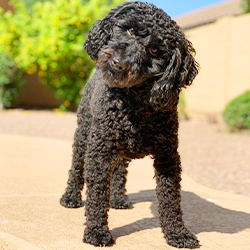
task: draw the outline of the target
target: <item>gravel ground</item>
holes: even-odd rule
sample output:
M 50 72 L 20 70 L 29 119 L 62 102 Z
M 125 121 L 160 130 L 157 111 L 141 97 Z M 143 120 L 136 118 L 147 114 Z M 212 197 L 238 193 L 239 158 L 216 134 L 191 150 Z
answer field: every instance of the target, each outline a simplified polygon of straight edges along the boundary
M 250 196 L 250 135 L 242 134 L 232 134 L 228 133 L 223 124 L 219 123 L 213 124 L 198 120 L 180 121 L 179 139 L 180 141 L 179 151 L 182 159 L 183 171 L 197 182 L 215 189 L 223 190 L 229 192 Z M 16 110 L 0 111 L 0 133 L 52 138 L 57 139 L 73 141 L 73 137 L 76 126 L 76 113 L 64 113 L 58 110 L 52 111 L 31 111 L 15 109 Z

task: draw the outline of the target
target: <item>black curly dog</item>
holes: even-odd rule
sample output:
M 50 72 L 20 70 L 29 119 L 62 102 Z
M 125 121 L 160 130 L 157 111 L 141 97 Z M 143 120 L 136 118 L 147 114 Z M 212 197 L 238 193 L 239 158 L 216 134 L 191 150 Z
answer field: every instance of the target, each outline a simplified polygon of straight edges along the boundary
M 178 97 L 181 89 L 191 84 L 198 72 L 198 65 L 192 56 L 196 53 L 191 43 L 186 39 L 175 22 L 162 10 L 157 8 L 153 5 L 141 2 L 127 2 L 111 11 L 106 18 L 96 24 L 90 32 L 85 45 L 87 52 L 97 63 L 97 68 L 95 73 L 84 89 L 84 93 L 77 112 L 78 124 L 74 138 L 72 167 L 69 173 L 68 187 L 61 200 L 61 204 L 66 207 L 73 208 L 82 206 L 81 191 L 85 182 L 87 186 L 86 214 L 87 220 L 84 235 L 84 242 L 99 246 L 113 245 L 114 241 L 107 225 L 108 211 L 110 206 L 119 209 L 132 207 L 125 193 L 127 167 L 130 160 L 150 155 L 154 158 L 154 166 L 157 185 L 156 191 L 159 202 L 159 213 L 161 227 L 168 244 L 180 248 L 194 248 L 199 247 L 199 242 L 196 238 L 184 225 L 180 203 L 181 198 L 180 193 L 181 169 L 180 157 L 177 151 L 178 145 L 178 116 L 177 111 Z

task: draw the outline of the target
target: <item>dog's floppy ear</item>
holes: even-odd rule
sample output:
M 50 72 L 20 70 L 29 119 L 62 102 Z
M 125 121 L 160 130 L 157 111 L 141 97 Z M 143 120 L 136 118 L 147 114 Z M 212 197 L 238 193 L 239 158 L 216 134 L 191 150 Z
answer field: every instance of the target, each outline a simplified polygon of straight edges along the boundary
M 127 2 L 122 5 L 119 6 L 112 10 L 111 11 L 103 20 L 96 23 L 93 27 L 91 31 L 89 32 L 88 37 L 84 45 L 87 52 L 90 57 L 96 62 L 98 58 L 98 54 L 100 50 L 108 41 L 112 35 L 113 31 L 113 26 L 118 16 L 123 14 L 132 9 L 134 9 L 134 3 Z
M 194 79 L 198 73 L 199 69 L 199 64 L 195 61 L 194 57 L 196 53 L 194 48 L 193 47 L 191 42 L 185 39 L 184 42 L 185 40 L 184 46 L 182 46 L 182 64 L 181 64 L 179 72 L 178 85 L 179 88 L 185 87 L 191 85 Z
M 177 42 L 176 47 L 172 49 L 171 58 L 161 78 L 157 81 L 156 81 L 151 90 L 151 96 L 150 100 L 156 110 L 161 109 L 169 110 L 173 107 L 178 104 L 180 90 L 191 84 L 198 73 L 199 65 L 194 59 L 195 51 L 191 43 L 187 39 L 183 38 L 181 43 Z
M 112 28 L 113 24 L 111 20 L 109 19 L 111 18 L 110 13 L 107 17 L 95 24 L 90 32 L 89 31 L 88 38 L 84 44 L 85 48 L 85 49 L 90 57 L 95 61 L 97 61 L 98 57 L 98 54 L 101 48 L 102 47 L 106 44 L 112 34 Z

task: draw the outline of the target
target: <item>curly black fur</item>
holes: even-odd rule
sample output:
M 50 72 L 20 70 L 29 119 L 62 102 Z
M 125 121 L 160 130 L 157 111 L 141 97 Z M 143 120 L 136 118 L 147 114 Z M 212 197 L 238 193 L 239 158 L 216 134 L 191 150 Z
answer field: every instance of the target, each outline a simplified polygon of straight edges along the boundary
M 98 246 L 110 245 L 114 243 L 107 224 L 108 212 L 110 205 L 114 208 L 128 208 L 132 206 L 125 193 L 126 169 L 130 160 L 152 154 L 154 161 L 155 175 L 157 183 L 156 191 L 159 202 L 160 223 L 165 237 L 170 245 L 177 247 L 196 248 L 199 244 L 195 236 L 184 226 L 180 204 L 180 189 L 181 173 L 180 158 L 177 150 L 178 146 L 178 119 L 177 110 L 178 98 L 181 88 L 190 85 L 198 72 L 198 66 L 193 57 L 195 50 L 176 24 L 165 12 L 151 4 L 139 2 L 128 2 L 112 10 L 108 16 L 93 27 L 85 44 L 87 52 L 93 60 L 97 61 L 97 69 L 92 78 L 85 87 L 83 96 L 77 112 L 78 124 L 74 138 L 72 167 L 69 173 L 68 187 L 60 202 L 63 206 L 72 208 L 82 206 L 81 191 L 85 182 L 87 186 L 86 214 L 87 220 L 83 241 Z

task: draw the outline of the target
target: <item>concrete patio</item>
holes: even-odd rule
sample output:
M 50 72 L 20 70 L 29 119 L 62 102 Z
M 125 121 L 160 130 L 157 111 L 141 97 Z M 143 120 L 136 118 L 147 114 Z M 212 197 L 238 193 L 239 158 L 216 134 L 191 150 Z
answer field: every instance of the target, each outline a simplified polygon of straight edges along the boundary
M 65 140 L 52 138 L 54 136 L 34 136 L 30 130 L 30 136 L 10 133 L 0 133 L 0 210 L 0 250 L 36 250 L 41 249 L 56 250 L 97 249 L 92 246 L 82 242 L 85 219 L 84 208 L 74 209 L 67 209 L 59 205 L 59 200 L 66 186 L 67 175 L 71 162 L 71 151 L 72 137 L 68 136 Z M 229 193 L 209 188 L 197 183 L 183 173 L 182 190 L 182 206 L 186 225 L 197 235 L 204 250 L 248 250 L 250 245 L 250 197 Z M 151 158 L 147 157 L 141 160 L 135 160 L 130 164 L 129 169 L 127 188 L 128 195 L 133 204 L 134 208 L 130 210 L 118 210 L 110 209 L 109 216 L 109 224 L 111 232 L 117 243 L 108 249 L 132 250 L 175 249 L 167 245 L 158 222 L 157 203 L 155 192 L 155 183 Z M 26 126 L 17 121 L 16 126 Z M 82 196 L 85 200 L 85 189 Z M 48 135 L 51 131 L 47 128 Z M 73 123 L 64 126 L 71 126 Z

